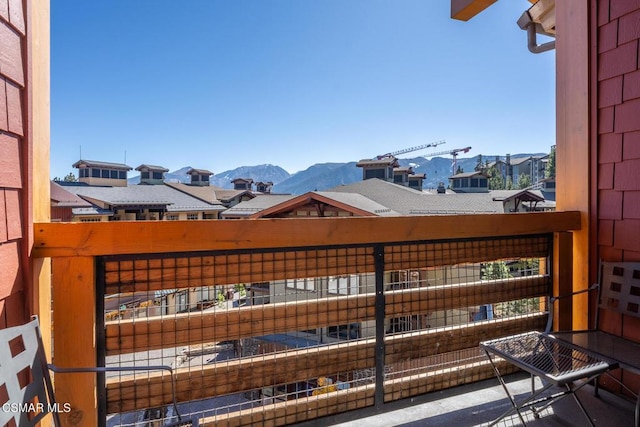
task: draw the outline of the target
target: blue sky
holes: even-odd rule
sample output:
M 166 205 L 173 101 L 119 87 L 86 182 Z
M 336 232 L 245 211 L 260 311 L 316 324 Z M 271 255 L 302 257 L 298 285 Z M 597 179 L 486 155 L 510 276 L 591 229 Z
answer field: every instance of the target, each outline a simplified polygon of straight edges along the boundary
M 555 139 L 555 51 L 534 55 L 526 49 L 526 35 L 515 22 L 530 4 L 525 0 L 501 0 L 467 23 L 450 19 L 449 0 L 190 0 L 182 2 L 163 0 L 68 0 L 52 2 L 51 105 L 51 176 L 63 176 L 74 170 L 71 165 L 80 158 L 125 163 L 134 168 L 143 163 L 161 165 L 172 170 L 185 166 L 208 169 L 215 173 L 247 165 L 274 163 L 293 173 L 317 163 L 355 161 L 395 150 L 439 140 L 448 141 L 434 150 L 473 146 L 469 156 L 529 152 L 548 152 Z M 429 153 L 429 149 L 404 157 Z

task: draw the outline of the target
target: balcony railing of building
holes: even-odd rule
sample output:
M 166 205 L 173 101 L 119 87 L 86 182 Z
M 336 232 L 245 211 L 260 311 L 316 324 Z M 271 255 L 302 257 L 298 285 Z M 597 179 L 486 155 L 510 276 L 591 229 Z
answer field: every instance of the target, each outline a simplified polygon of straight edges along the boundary
M 381 408 L 384 403 L 491 377 L 492 369 L 477 350 L 480 340 L 545 327 L 547 305 L 544 298 L 553 286 L 571 286 L 571 231 L 581 228 L 577 212 L 384 218 L 277 219 L 247 221 L 139 222 L 70 224 L 35 224 L 35 257 L 52 257 L 53 361 L 59 366 L 123 366 L 167 364 L 174 367 L 180 412 L 197 414 L 202 425 L 286 425 L 365 407 Z M 62 416 L 72 425 L 119 425 L 173 417 L 171 383 L 167 373 L 151 372 L 133 375 L 56 374 L 57 400 L 70 403 L 74 410 Z M 558 321 L 570 325 L 570 306 L 559 309 Z

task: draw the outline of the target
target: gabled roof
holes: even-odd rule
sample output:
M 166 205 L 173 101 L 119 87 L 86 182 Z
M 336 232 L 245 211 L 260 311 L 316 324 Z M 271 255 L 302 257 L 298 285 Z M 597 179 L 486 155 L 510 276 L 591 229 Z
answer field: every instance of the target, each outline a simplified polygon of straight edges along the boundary
M 223 204 L 228 202 L 235 198 L 244 196 L 255 197 L 251 191 L 245 190 L 230 190 L 224 189 L 214 186 L 195 186 L 182 183 L 165 183 L 165 185 L 192 196 L 211 204 Z
M 185 172 L 189 175 L 214 175 L 214 173 L 205 169 L 200 169 L 192 168 Z
M 90 203 L 73 193 L 68 191 L 64 188 L 58 184 L 53 181 L 50 181 L 50 191 L 51 205 L 58 207 L 70 207 L 72 208 L 89 207 L 93 206 Z
M 481 171 L 473 171 L 469 172 L 464 172 L 456 174 L 448 178 L 450 179 L 454 179 L 467 178 L 474 177 L 479 175 L 483 178 L 489 178 L 489 176 L 485 173 Z
M 380 159 L 363 159 L 356 163 L 356 167 L 371 166 L 392 166 L 396 167 L 400 165 L 399 164 L 396 158 L 392 156 L 388 157 L 384 157 Z
M 226 218 L 242 218 L 249 217 L 264 210 L 288 201 L 297 196 L 291 195 L 259 195 L 247 201 L 244 201 L 228 209 L 222 213 L 222 216 Z
M 78 187 L 67 187 L 70 191 L 85 199 L 97 205 L 104 204 L 105 208 L 110 207 L 116 207 L 133 206 L 166 207 L 167 212 L 198 211 L 220 211 L 224 210 L 224 206 L 208 203 L 164 185 L 152 186 L 137 185 L 125 187 L 96 187 L 92 186 Z
M 77 168 L 81 166 L 88 167 L 105 168 L 121 170 L 128 171 L 133 169 L 126 164 L 105 162 L 99 161 L 87 160 L 81 159 L 73 164 L 72 167 Z
M 156 171 L 167 172 L 170 170 L 161 166 L 144 164 L 142 164 L 135 168 L 136 171 L 149 170 Z
M 542 194 L 539 190 L 531 190 L 524 189 L 520 190 L 492 190 L 491 193 L 493 200 L 498 201 L 505 201 L 518 199 L 522 201 L 530 201 L 541 202 L 545 200 Z
M 324 192 L 310 192 L 297 196 L 283 202 L 260 211 L 252 215 L 251 218 L 263 218 L 289 212 L 298 208 L 314 203 L 326 204 L 351 213 L 357 216 L 366 216 L 385 215 L 396 214 L 389 209 L 359 194 L 355 194 Z
M 240 182 L 252 183 L 254 182 L 253 179 L 249 178 L 242 178 L 238 177 L 240 178 L 236 178 L 230 181 L 233 183 Z

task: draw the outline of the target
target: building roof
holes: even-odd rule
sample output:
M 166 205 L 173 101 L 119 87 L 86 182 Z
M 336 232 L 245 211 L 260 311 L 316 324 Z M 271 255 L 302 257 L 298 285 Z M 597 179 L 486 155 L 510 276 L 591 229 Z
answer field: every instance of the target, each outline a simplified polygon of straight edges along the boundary
M 247 195 L 254 198 L 253 192 L 246 190 L 230 190 L 224 189 L 214 186 L 196 186 L 183 183 L 165 183 L 165 185 L 211 204 L 218 205 L 222 205 L 237 197 L 241 197 Z
M 197 211 L 221 211 L 225 209 L 223 206 L 211 204 L 174 189 L 166 185 L 149 186 L 143 185 L 134 185 L 125 187 L 96 187 L 92 186 L 76 187 L 68 187 L 70 191 L 98 206 L 102 205 L 103 208 L 112 207 L 135 206 L 164 207 L 165 205 L 168 212 Z
M 86 207 L 91 207 L 92 205 L 90 203 L 73 193 L 68 191 L 54 181 L 50 181 L 50 194 L 51 202 L 52 206 L 61 207 L 69 207 L 73 208 Z
M 190 175 L 198 174 L 199 175 L 214 175 L 214 173 L 205 169 L 201 169 L 191 168 L 186 173 Z
M 170 170 L 161 166 L 144 164 L 142 164 L 135 168 L 136 171 L 141 171 L 145 169 L 146 169 L 154 171 L 168 172 Z
M 72 167 L 77 168 L 81 166 L 90 167 L 103 168 L 107 168 L 128 171 L 133 169 L 126 164 L 97 161 L 81 159 L 73 164 Z
M 511 200 L 535 202 L 539 208 L 544 200 L 540 191 L 526 190 L 492 191 L 480 193 L 455 193 L 437 194 L 425 192 L 378 179 L 369 179 L 319 192 L 310 192 L 297 196 L 258 196 L 252 200 L 241 203 L 223 213 L 223 217 L 248 217 L 257 218 L 285 213 L 313 202 L 325 203 L 360 216 L 443 215 L 505 213 L 505 203 Z
M 396 158 L 392 156 L 388 157 L 384 157 L 379 159 L 363 159 L 357 162 L 356 166 L 360 167 L 367 166 L 399 166 L 398 162 Z
M 256 196 L 250 200 L 242 202 L 228 209 L 221 214 L 224 217 L 242 218 L 249 217 L 259 212 L 261 212 L 272 207 L 288 201 L 296 197 L 293 195 L 265 195 Z
M 488 178 L 487 174 L 481 171 L 472 171 L 470 172 L 462 172 L 449 177 L 449 179 L 453 179 L 468 178 L 480 175 L 484 178 Z

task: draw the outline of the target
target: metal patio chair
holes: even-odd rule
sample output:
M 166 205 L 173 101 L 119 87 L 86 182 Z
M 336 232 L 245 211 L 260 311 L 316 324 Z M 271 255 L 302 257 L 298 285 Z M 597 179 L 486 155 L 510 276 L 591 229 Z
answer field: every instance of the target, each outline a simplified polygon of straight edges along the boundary
M 60 374 L 69 373 L 92 372 L 98 373 L 113 372 L 163 370 L 168 371 L 171 377 L 172 397 L 176 420 L 163 426 L 198 426 L 198 418 L 183 418 L 178 411 L 175 390 L 175 379 L 172 368 L 166 365 L 126 367 L 95 367 L 61 368 L 47 363 L 38 319 L 35 315 L 31 321 L 23 325 L 0 329 L 0 406 L 0 426 L 11 425 L 12 420 L 17 426 L 35 426 L 50 413 L 56 426 L 62 426 L 60 412 L 69 409 L 56 400 L 49 370 Z

